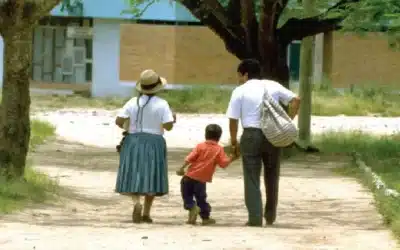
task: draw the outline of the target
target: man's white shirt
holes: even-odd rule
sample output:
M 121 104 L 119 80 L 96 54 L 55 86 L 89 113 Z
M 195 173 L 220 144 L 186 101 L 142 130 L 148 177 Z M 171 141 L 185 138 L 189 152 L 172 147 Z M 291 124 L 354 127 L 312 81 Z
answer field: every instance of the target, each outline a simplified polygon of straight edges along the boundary
M 265 90 L 276 100 L 287 106 L 291 100 L 296 97 L 296 94 L 284 87 L 276 81 L 252 79 L 237 87 L 233 90 L 226 114 L 230 119 L 240 119 L 243 128 L 260 128 L 261 112 L 261 107 Z

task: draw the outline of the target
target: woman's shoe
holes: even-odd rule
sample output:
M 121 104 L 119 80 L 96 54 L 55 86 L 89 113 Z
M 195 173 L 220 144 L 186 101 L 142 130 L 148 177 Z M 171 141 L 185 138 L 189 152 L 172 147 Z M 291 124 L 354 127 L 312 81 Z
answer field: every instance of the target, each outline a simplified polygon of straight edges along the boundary
M 132 215 L 132 219 L 133 223 L 140 223 L 142 219 L 142 205 L 140 204 L 135 204 L 133 210 Z

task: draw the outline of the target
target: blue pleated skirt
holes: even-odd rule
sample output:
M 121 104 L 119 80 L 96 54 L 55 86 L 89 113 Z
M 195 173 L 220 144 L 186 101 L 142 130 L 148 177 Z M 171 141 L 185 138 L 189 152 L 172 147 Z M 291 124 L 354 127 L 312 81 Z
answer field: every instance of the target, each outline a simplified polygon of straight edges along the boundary
M 167 154 L 166 141 L 162 135 L 158 135 L 146 133 L 136 133 L 127 135 L 122 146 L 120 154 L 120 161 L 116 185 L 116 192 L 126 195 L 150 195 L 161 196 L 168 193 L 168 175 Z

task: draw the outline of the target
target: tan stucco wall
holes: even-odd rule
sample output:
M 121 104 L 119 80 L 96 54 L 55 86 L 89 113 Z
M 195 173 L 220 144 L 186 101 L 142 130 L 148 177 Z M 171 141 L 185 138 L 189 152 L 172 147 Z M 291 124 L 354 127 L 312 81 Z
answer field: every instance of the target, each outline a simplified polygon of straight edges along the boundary
M 120 79 L 124 81 L 135 81 L 142 70 L 148 68 L 152 68 L 167 78 L 169 82 L 183 84 L 225 84 L 236 83 L 235 72 L 238 61 L 236 58 L 227 52 L 222 41 L 212 32 L 207 27 L 140 24 L 122 24 L 121 27 Z
M 332 72 L 331 79 L 334 87 L 347 87 L 352 84 L 361 85 L 378 85 L 400 86 L 400 53 L 389 49 L 387 37 L 379 34 L 370 34 L 364 38 L 354 34 L 334 33 L 333 38 Z

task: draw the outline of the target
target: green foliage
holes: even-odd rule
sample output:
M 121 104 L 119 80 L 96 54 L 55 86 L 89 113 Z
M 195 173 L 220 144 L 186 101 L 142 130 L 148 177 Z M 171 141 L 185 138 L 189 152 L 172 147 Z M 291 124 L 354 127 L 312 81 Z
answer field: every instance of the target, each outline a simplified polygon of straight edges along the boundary
M 133 18 L 140 18 L 147 9 L 153 4 L 159 1 L 160 0 L 125 0 L 128 4 L 129 8 L 126 10 L 122 12 L 125 13 L 129 13 L 133 15 Z
M 37 146 L 44 143 L 46 139 L 54 135 L 55 133 L 55 128 L 52 124 L 45 122 L 37 120 L 32 120 L 31 123 L 31 131 L 30 146 L 30 150 L 34 150 L 36 146 Z
M 343 7 L 341 11 L 336 13 L 343 17 L 342 28 L 342 32 L 356 32 L 361 35 L 364 35 L 369 32 L 381 32 L 387 34 L 389 46 L 395 49 L 400 49 L 400 1 L 396 0 L 389 0 L 385 1 L 379 0 L 360 0 L 356 3 L 348 4 Z
M 61 12 L 66 11 L 70 14 L 73 15 L 82 16 L 83 14 L 84 9 L 83 4 L 83 0 L 62 0 L 61 4 Z
M 339 9 L 329 9 L 341 0 L 317 0 L 315 8 L 316 10 L 316 15 L 321 15 L 322 18 L 338 17 L 339 16 L 343 17 L 343 31 L 354 31 L 359 33 L 373 31 L 383 31 L 388 34 L 390 47 L 400 48 L 400 0 L 358 0 L 360 2 L 344 5 Z M 282 26 L 289 18 L 303 18 L 308 17 L 305 13 L 302 5 L 301 0 L 289 0 L 283 12 L 279 18 L 278 27 Z M 126 0 L 129 4 L 130 8 L 126 12 L 133 14 L 135 18 L 139 18 L 146 10 L 151 5 L 159 0 Z M 256 12 L 259 13 L 261 0 L 254 0 L 255 4 Z M 228 5 L 229 0 L 219 0 L 221 4 L 225 7 Z M 196 2 L 201 0 L 192 0 Z

